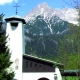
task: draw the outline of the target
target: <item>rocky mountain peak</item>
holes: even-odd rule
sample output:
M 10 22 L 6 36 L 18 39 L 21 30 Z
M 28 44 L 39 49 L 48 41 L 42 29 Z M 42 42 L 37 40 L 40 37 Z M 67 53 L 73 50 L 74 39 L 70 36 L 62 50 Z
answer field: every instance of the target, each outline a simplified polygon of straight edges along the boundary
M 38 4 L 35 8 L 30 11 L 28 15 L 27 13 L 24 17 L 24 18 L 26 21 L 35 20 L 35 17 L 40 15 L 43 16 L 44 19 L 46 19 L 50 20 L 53 16 L 57 16 L 61 19 L 69 22 L 72 23 L 76 24 L 77 22 L 77 17 L 76 19 L 77 15 L 77 11 L 74 9 L 69 8 L 65 8 L 61 9 L 57 8 L 54 9 L 49 6 L 46 2 L 41 2 L 43 3 Z
M 25 15 L 24 17 L 26 20 L 27 21 L 34 19 L 35 19 L 35 17 L 39 15 L 44 16 L 44 18 L 49 17 L 50 18 L 55 14 L 53 9 L 45 2 L 41 2 L 43 3 L 38 4 L 35 8 L 30 11 L 29 14 Z
M 39 8 L 44 7 L 48 7 L 48 4 L 45 2 L 43 2 L 39 4 L 38 5 Z

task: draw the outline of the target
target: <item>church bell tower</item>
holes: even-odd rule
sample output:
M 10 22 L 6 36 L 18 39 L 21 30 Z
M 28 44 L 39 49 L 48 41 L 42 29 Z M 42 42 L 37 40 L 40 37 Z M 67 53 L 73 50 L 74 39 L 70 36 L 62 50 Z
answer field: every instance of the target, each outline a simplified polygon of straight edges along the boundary
M 13 16 L 5 19 L 5 20 L 7 24 L 6 33 L 7 36 L 8 34 L 7 43 L 7 44 L 9 47 L 11 55 L 11 59 L 10 60 L 14 63 L 11 65 L 12 67 L 15 72 L 15 77 L 13 78 L 20 80 L 22 80 L 22 54 L 25 54 L 25 47 L 24 32 L 24 24 L 26 24 L 25 20 L 24 19 L 19 17 L 20 16 L 15 15 L 17 16 Z

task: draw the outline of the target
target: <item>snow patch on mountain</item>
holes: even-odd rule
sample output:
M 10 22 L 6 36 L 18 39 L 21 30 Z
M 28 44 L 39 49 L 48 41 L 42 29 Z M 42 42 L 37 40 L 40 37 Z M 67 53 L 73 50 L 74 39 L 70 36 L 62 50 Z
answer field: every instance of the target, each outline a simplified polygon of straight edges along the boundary
M 44 21 L 45 20 L 49 19 L 54 16 L 57 16 L 61 19 L 67 21 L 71 23 L 77 24 L 78 23 L 77 20 L 77 16 L 78 14 L 76 10 L 71 8 L 66 8 L 60 9 L 58 8 L 54 9 L 50 7 L 47 3 L 43 2 L 39 4 L 38 5 L 38 6 L 33 9 L 32 9 L 30 13 L 24 16 L 24 18 L 27 22 L 30 21 L 31 21 L 35 20 L 35 17 L 39 15 L 43 16 Z M 49 25 L 49 27 L 50 27 L 50 26 Z
M 78 14 L 76 10 L 76 9 L 69 8 L 65 8 L 61 10 L 61 11 L 63 15 L 58 16 L 63 20 L 67 21 L 71 23 L 77 24 L 78 23 L 77 18 L 78 18 Z
M 49 7 L 47 3 L 43 2 L 44 3 L 41 3 L 36 7 L 33 9 L 32 9 L 30 13 L 24 16 L 24 20 L 25 18 L 27 22 L 28 21 L 34 19 L 35 19 L 36 16 L 40 15 L 44 17 L 44 19 L 47 18 L 51 18 L 52 16 L 53 14 L 54 16 L 54 11 L 50 6 Z

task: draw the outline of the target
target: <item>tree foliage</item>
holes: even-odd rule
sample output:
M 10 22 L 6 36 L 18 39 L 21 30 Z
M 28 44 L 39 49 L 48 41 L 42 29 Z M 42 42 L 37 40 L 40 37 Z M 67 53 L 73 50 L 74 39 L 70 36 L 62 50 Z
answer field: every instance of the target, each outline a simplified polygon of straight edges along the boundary
M 78 12 L 78 20 L 77 18 L 78 22 L 78 25 L 75 25 L 70 23 L 69 26 L 69 30 L 67 34 L 65 35 L 63 39 L 60 39 L 60 44 L 58 46 L 58 54 L 59 52 L 57 59 L 57 61 L 62 62 L 64 65 L 65 69 L 79 69 L 80 67 L 80 62 L 79 64 L 80 60 L 80 4 L 79 6 L 80 0 L 78 3 L 78 0 L 73 0 L 73 3 L 76 2 L 75 5 L 73 5 L 76 9 Z
M 8 38 L 4 35 L 6 34 L 5 31 L 4 31 L 2 26 L 3 22 L 3 16 L 5 15 L 1 14 L 0 17 L 0 80 L 12 80 L 14 76 L 14 72 L 12 71 L 8 71 L 8 69 L 12 63 L 11 61 L 10 63 L 10 55 L 8 47 L 6 45 L 7 41 L 6 43 L 6 38 Z

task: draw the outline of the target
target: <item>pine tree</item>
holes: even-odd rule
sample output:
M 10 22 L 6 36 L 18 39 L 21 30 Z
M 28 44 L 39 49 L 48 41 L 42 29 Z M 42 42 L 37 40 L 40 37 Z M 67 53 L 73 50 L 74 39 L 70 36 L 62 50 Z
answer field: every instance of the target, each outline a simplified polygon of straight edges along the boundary
M 14 72 L 12 71 L 8 71 L 8 69 L 12 63 L 10 60 L 10 55 L 9 50 L 7 45 L 6 47 L 6 42 L 7 44 L 6 39 L 7 37 L 4 35 L 6 34 L 2 27 L 3 20 L 2 22 L 3 18 L 3 14 L 1 14 L 0 17 L 0 80 L 13 80 L 14 74 Z

